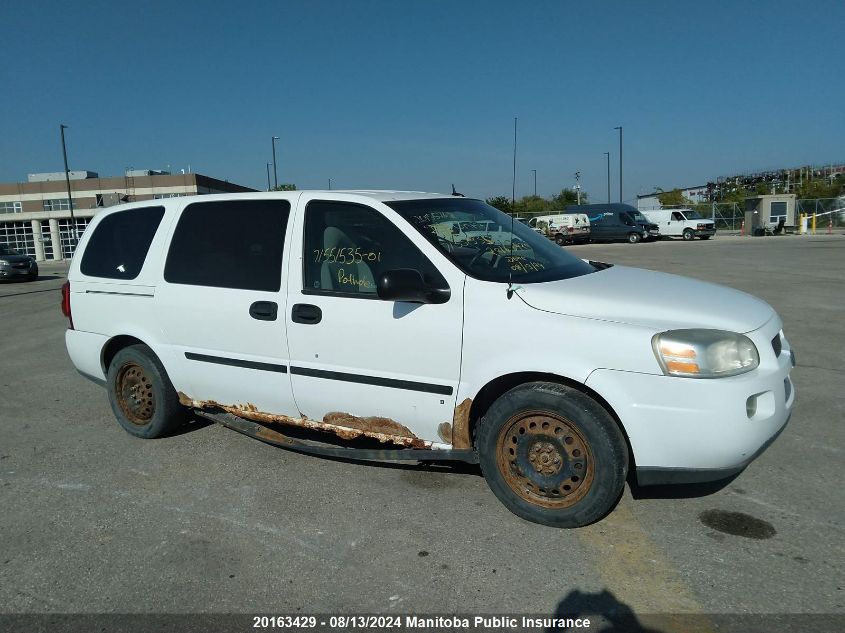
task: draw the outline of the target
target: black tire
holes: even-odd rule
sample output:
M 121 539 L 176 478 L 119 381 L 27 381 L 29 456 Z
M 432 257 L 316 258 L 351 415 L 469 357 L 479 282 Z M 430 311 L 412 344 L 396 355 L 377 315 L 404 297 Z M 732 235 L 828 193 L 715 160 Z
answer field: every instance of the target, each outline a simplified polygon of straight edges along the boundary
M 639 243 L 642 239 L 640 234 L 638 233 L 629 233 L 627 237 L 629 243 L 634 244 Z
M 174 431 L 185 421 L 186 410 L 179 402 L 178 396 L 162 364 L 150 348 L 141 344 L 124 347 L 116 353 L 110 364 L 107 377 L 107 389 L 112 410 L 119 424 L 129 433 L 135 436 L 149 439 L 161 437 Z
M 559 234 L 555 236 L 555 243 L 561 246 L 565 245 L 566 241 L 565 237 L 563 235 Z
M 701 238 L 699 239 L 704 240 L 708 240 L 713 236 L 707 235 L 703 235 L 699 237 Z
M 683 240 L 687 241 L 691 241 L 694 239 L 695 235 L 693 230 L 689 229 L 685 229 L 682 234 Z
M 599 520 L 614 508 L 621 496 L 628 470 L 628 452 L 625 440 L 616 422 L 601 405 L 577 389 L 553 383 L 533 382 L 514 388 L 497 399 L 479 422 L 476 433 L 476 444 L 483 474 L 493 493 L 513 513 L 529 521 L 555 527 L 572 528 L 584 526 Z

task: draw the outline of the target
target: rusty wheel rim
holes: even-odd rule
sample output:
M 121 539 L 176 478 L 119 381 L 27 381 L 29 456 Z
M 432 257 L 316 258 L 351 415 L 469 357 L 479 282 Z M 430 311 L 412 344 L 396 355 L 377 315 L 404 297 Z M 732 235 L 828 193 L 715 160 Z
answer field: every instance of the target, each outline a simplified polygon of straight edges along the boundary
M 120 369 L 116 378 L 116 390 L 118 403 L 124 415 L 131 423 L 141 426 L 149 423 L 155 412 L 155 399 L 151 381 L 141 366 L 135 363 L 126 363 Z
M 497 440 L 497 462 L 500 472 L 508 485 L 519 497 L 532 504 L 554 509 L 572 506 L 588 493 L 592 485 L 594 472 L 592 453 L 589 445 L 575 424 L 563 417 L 547 411 L 521 413 L 507 421 L 500 431 Z

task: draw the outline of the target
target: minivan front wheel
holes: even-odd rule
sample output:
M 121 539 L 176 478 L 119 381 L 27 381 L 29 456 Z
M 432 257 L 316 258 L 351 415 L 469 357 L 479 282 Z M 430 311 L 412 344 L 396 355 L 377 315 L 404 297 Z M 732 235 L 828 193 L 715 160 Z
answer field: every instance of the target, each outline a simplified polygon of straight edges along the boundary
M 635 244 L 641 241 L 641 237 L 639 233 L 630 233 L 628 236 L 628 241 L 633 244 Z
M 133 345 L 124 348 L 117 352 L 111 362 L 107 377 L 108 394 L 112 410 L 118 422 L 126 431 L 135 436 L 145 438 L 155 438 L 163 436 L 175 430 L 184 420 L 185 412 L 162 364 L 149 347 L 145 345 Z
M 512 389 L 494 402 L 479 424 L 476 441 L 482 471 L 492 491 L 509 510 L 526 520 L 555 527 L 574 528 L 595 522 L 610 512 L 621 496 L 628 468 L 627 446 L 619 428 L 607 411 L 587 395 L 573 388 L 553 383 L 535 382 Z
M 683 240 L 687 241 L 691 241 L 694 239 L 695 235 L 693 230 L 689 229 L 685 229 L 682 234 Z

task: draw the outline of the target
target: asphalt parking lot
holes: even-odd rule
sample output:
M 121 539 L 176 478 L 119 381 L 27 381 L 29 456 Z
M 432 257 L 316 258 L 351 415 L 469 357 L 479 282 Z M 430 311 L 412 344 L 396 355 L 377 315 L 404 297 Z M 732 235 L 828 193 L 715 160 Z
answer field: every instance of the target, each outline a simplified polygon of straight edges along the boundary
M 671 272 L 720 283 L 760 296 L 779 312 L 799 363 L 792 375 L 798 395 L 791 423 L 775 444 L 737 478 L 722 488 L 627 489 L 615 512 L 587 529 L 563 531 L 527 523 L 505 510 L 473 467 L 369 465 L 302 455 L 267 446 L 216 425 L 197 423 L 175 437 L 149 441 L 131 438 L 115 423 L 104 391 L 76 374 L 63 347 L 66 322 L 59 309 L 63 264 L 43 264 L 38 282 L 0 285 L 0 612 L 479 613 L 514 612 L 540 614 L 604 610 L 608 602 L 638 613 L 836 614 L 843 619 L 843 456 L 845 315 L 845 236 L 746 238 L 718 236 L 710 241 L 571 246 L 580 257 Z M 732 522 L 730 512 L 748 515 Z

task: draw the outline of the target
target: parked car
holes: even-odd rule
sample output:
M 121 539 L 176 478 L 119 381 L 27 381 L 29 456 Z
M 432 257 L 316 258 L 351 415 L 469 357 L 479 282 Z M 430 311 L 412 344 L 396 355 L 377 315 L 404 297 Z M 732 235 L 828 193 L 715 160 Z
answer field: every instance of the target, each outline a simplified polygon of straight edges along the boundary
M 591 234 L 590 221 L 585 213 L 560 213 L 533 217 L 529 220 L 528 225 L 553 240 L 559 245 L 581 243 L 589 243 Z
M 649 220 L 633 206 L 620 203 L 605 204 L 573 205 L 567 207 L 567 211 L 581 211 L 588 216 L 591 228 L 591 240 L 596 241 L 605 241 L 626 240 L 631 243 L 657 240 L 660 234 L 658 226 Z
M 32 257 L 27 255 L 21 254 L 6 244 L 0 244 L 0 280 L 22 280 L 33 281 L 38 278 L 38 266 L 36 260 Z
M 105 387 L 117 422 L 132 435 L 149 439 L 173 432 L 191 411 L 268 443 L 309 453 L 364 459 L 477 461 L 493 493 L 512 511 L 527 520 L 560 527 L 577 527 L 599 520 L 617 504 L 630 468 L 641 485 L 708 481 L 733 476 L 760 454 L 786 425 L 796 396 L 789 376 L 794 360 L 778 314 L 765 302 L 733 289 L 672 275 L 580 259 L 480 200 L 414 192 L 321 192 L 299 191 L 199 196 L 133 203 L 102 210 L 83 234 L 61 293 L 68 354 L 80 373 Z M 480 240 L 461 245 L 440 235 L 440 223 L 474 222 L 508 231 L 508 243 Z M 566 332 L 566 337 L 544 336 L 540 346 L 502 335 L 522 330 L 541 333 Z
M 697 237 L 703 240 L 709 239 L 716 234 L 715 224 L 712 219 L 702 217 L 697 211 L 690 209 L 662 209 L 642 212 L 648 219 L 658 225 L 661 237 L 681 237 L 686 241 L 690 241 Z

